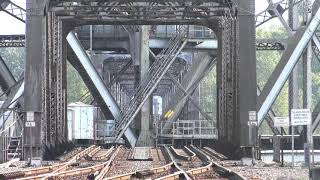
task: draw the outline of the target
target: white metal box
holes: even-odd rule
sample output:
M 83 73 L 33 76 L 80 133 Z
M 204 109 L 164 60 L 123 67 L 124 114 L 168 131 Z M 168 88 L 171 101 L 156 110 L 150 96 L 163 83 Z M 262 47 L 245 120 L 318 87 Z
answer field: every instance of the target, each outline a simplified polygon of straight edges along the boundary
M 94 106 L 85 104 L 81 102 L 75 102 L 77 103 L 72 103 L 68 105 L 68 110 L 67 114 L 68 122 L 68 139 L 71 140 L 83 139 L 87 139 L 91 140 L 94 139 L 94 122 L 96 109 Z

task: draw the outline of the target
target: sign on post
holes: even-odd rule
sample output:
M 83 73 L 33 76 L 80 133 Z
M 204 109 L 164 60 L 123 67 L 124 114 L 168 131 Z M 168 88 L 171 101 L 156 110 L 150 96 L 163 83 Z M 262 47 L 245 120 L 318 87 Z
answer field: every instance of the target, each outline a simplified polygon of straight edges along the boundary
M 274 120 L 274 127 L 289 127 L 290 123 L 289 122 L 289 117 L 275 117 Z
M 291 119 L 292 137 L 292 166 L 294 166 L 294 126 L 307 125 L 308 127 L 308 131 L 310 131 L 311 119 L 311 113 L 309 109 L 291 109 Z M 305 164 L 310 167 L 310 148 L 308 144 L 304 149 L 305 155 Z M 312 133 L 309 132 L 308 139 L 309 139 L 308 142 L 311 142 L 312 137 Z
M 257 117 L 256 111 L 251 111 L 247 112 L 249 113 L 249 121 L 256 121 Z
M 306 125 L 310 125 L 311 121 L 311 113 L 309 109 L 292 109 L 291 112 L 291 125 L 293 126 Z
M 25 126 L 28 127 L 35 127 L 34 114 L 34 112 L 32 111 L 27 111 L 26 114 L 26 119 Z
M 258 126 L 257 117 L 256 111 L 250 111 L 248 112 L 249 116 L 248 126 Z
M 25 126 L 28 127 L 35 127 L 35 122 L 33 121 L 27 121 L 26 123 L 25 121 Z

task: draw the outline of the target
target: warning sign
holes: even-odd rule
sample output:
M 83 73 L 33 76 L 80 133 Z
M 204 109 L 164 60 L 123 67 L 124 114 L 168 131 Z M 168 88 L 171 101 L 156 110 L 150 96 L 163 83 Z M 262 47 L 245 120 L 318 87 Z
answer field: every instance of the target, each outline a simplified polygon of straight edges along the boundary
M 309 125 L 311 122 L 311 113 L 309 109 L 292 109 L 291 112 L 291 124 L 292 126 L 305 125 Z
M 275 117 L 274 120 L 274 127 L 289 127 L 289 117 Z

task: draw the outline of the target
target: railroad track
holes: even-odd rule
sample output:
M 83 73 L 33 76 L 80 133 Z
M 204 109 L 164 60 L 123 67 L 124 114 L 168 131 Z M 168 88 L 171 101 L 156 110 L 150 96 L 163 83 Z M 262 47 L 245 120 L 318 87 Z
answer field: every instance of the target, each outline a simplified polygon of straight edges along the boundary
M 204 165 L 203 166 L 190 169 L 186 170 L 184 166 L 177 163 L 177 159 L 176 160 L 173 156 L 172 159 L 174 163 L 180 171 L 173 173 L 169 175 L 158 178 L 157 180 L 165 180 L 186 179 L 199 179 L 203 180 L 210 179 L 232 179 L 241 180 L 245 179 L 244 177 L 222 166 L 217 162 L 216 162 L 209 156 L 203 150 L 193 146 L 191 146 L 188 149 L 196 155 L 195 159 L 198 158 L 201 160 Z M 179 150 L 173 150 L 168 148 L 167 147 L 168 151 L 175 152 L 171 154 L 176 154 L 176 158 L 180 158 L 182 157 L 182 154 L 179 154 Z M 184 159 L 187 157 L 182 158 Z
M 191 146 L 191 149 L 198 155 L 201 160 L 208 163 L 209 164 L 203 167 L 190 170 L 188 172 L 192 177 L 194 179 L 199 179 L 203 180 L 208 179 L 230 179 L 243 180 L 247 179 L 236 172 L 235 172 L 219 164 L 219 161 L 213 159 L 215 158 L 219 155 L 219 160 L 223 160 L 227 158 L 226 157 L 215 152 L 214 154 L 208 155 L 208 153 L 205 153 L 209 151 L 208 147 L 207 150 L 196 148 L 198 147 Z M 210 151 L 213 152 L 215 151 Z
M 92 164 L 87 167 L 77 168 L 54 173 L 46 177 L 45 179 L 64 179 L 68 180 L 77 179 L 95 179 L 99 180 L 102 179 L 110 168 L 112 162 L 117 155 L 121 147 L 120 145 L 117 149 L 113 147 L 108 150 L 104 150 L 99 147 L 94 148 L 84 156 L 82 157 L 86 157 L 82 160 L 88 159 L 89 158 L 90 160 L 95 159 L 97 160 L 95 162 L 91 161 L 88 161 L 92 163 Z
M 27 180 L 50 179 L 56 179 L 56 177 L 63 177 L 63 179 L 67 179 L 65 177 L 79 176 L 83 177 L 88 174 L 94 173 L 105 166 L 108 162 L 94 162 L 92 161 L 83 163 L 84 159 L 88 159 L 102 160 L 108 158 L 108 157 L 114 149 L 114 148 L 107 150 L 103 150 L 99 147 L 95 146 L 91 146 L 79 152 L 77 149 L 77 153 L 71 153 L 74 155 L 68 160 L 64 159 L 65 162 L 50 166 L 36 168 L 25 170 L 11 172 L 0 174 L 0 179 L 14 179 Z M 87 164 L 82 166 L 86 166 L 88 167 L 74 168 L 79 165 L 79 164 Z
M 52 165 L 48 166 L 30 169 L 26 170 L 22 170 L 14 171 L 3 173 L 0 174 L 0 179 L 13 179 L 25 177 L 36 176 L 42 174 L 48 173 L 56 170 L 60 168 L 66 164 L 66 161 L 70 160 L 71 158 L 80 152 L 81 152 L 81 148 L 75 148 L 70 152 L 60 157 L 59 159 L 62 163 Z
M 184 145 L 183 149 L 176 149 L 172 146 L 169 148 L 172 153 L 173 153 L 175 160 L 179 166 L 183 169 L 187 171 L 187 170 L 204 166 L 205 164 L 196 154 L 194 151 Z
M 180 179 L 199 179 L 203 180 L 208 179 L 246 179 L 220 164 L 226 158 L 209 148 L 200 149 L 196 147 L 192 146 L 181 149 L 177 149 L 165 146 L 160 149 L 150 149 L 149 155 L 153 161 L 136 161 L 138 160 L 130 161 L 129 159 L 130 153 L 132 156 L 132 150 L 120 146 L 107 149 L 103 149 L 97 146 L 90 146 L 90 147 L 78 152 L 71 158 L 62 163 L 51 166 L 36 168 L 25 171 L 19 171 L 7 173 L 5 177 L 0 175 L 0 179 L 42 180 L 50 179 L 67 179 L 65 180 L 82 179 L 108 180 L 143 179 L 169 180 Z
M 104 180 L 118 180 L 133 179 L 131 180 L 140 179 L 156 179 L 163 176 L 174 173 L 178 171 L 176 167 L 172 161 L 168 161 L 168 155 L 163 152 L 165 152 L 162 147 L 161 149 L 150 149 L 150 156 L 152 157 L 151 166 L 146 166 L 152 168 L 145 168 L 144 166 L 140 167 L 136 167 L 137 170 L 126 172 L 125 169 L 129 166 L 124 166 L 126 165 L 134 163 L 138 164 L 142 163 L 146 163 L 148 161 L 127 161 L 129 160 L 124 157 L 128 156 L 131 157 L 133 153 L 126 151 L 128 152 L 121 152 L 121 153 L 118 158 L 114 161 L 114 165 L 110 171 L 111 172 L 105 176 Z

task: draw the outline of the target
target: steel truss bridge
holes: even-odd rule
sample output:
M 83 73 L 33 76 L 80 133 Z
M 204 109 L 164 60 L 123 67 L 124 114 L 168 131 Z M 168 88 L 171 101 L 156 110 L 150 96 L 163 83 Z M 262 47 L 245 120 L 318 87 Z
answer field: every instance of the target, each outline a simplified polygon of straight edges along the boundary
M 297 91 L 298 87 L 296 65 L 301 56 L 305 57 L 304 63 L 304 108 L 311 108 L 311 78 L 310 55 L 319 58 L 320 42 L 316 32 L 320 21 L 319 1 L 309 5 L 301 0 L 282 0 L 276 3 L 269 1 L 269 7 L 260 13 L 254 14 L 254 0 L 243 2 L 239 0 L 180 0 L 156 1 L 134 0 L 95 1 L 79 0 L 66 1 L 52 0 L 41 1 L 37 0 L 27 0 L 27 10 L 7 0 L 0 0 L 0 9 L 26 24 L 26 35 L 0 35 L 0 47 L 24 47 L 26 51 L 25 75 L 23 80 L 15 80 L 1 57 L 0 80 L 1 89 L 6 93 L 7 99 L 2 108 L 8 111 L 12 108 L 19 107 L 23 108 L 17 121 L 21 126 L 15 129 L 23 131 L 24 157 L 29 157 L 30 153 L 36 156 L 46 157 L 63 152 L 67 143 L 66 90 L 66 62 L 69 61 L 81 76 L 105 118 L 112 118 L 116 120 L 114 135 L 116 141 L 123 136 L 131 146 L 141 143 L 140 136 L 135 133 L 132 126 L 139 111 L 143 115 L 145 110 L 144 106 L 154 94 L 160 96 L 165 100 L 167 108 L 174 108 L 176 113 L 167 122 L 174 123 L 185 109 L 185 105 L 190 101 L 198 112 L 213 126 L 212 117 L 202 110 L 194 99 L 194 92 L 202 78 L 215 66 L 217 70 L 217 138 L 222 148 L 234 150 L 244 146 L 250 146 L 256 139 L 248 139 L 248 111 L 256 111 L 259 127 L 265 119 L 274 134 L 280 134 L 280 129 L 273 127 L 274 112 L 272 106 L 285 83 L 290 79 L 290 108 L 298 108 Z M 282 57 L 262 90 L 256 84 L 256 51 L 282 51 Z M 255 39 L 255 28 L 262 26 L 272 19 L 279 19 L 289 35 L 287 39 Z M 95 51 L 112 50 L 122 54 L 118 56 L 113 56 L 109 61 L 105 61 L 102 74 L 110 73 L 111 79 L 107 80 L 101 77 L 91 57 L 85 51 L 89 49 Z M 92 28 L 87 35 L 84 29 L 93 27 L 87 25 L 104 25 L 114 32 L 121 30 L 127 35 L 117 38 L 111 36 L 94 38 L 98 34 L 93 34 Z M 143 25 L 168 28 L 175 27 L 175 35 L 165 37 L 157 35 L 158 29 L 145 38 Z M 186 70 L 186 59 L 181 52 L 196 51 L 205 55 L 199 57 L 203 60 Z M 311 14 L 310 19 L 301 27 L 296 24 L 297 6 L 305 6 L 305 12 Z M 27 120 L 26 112 L 34 112 L 35 129 L 29 132 L 23 123 Z M 320 107 L 318 103 L 313 111 L 313 132 L 320 122 Z M 199 26 L 205 27 L 200 36 L 190 37 L 190 30 Z M 142 57 L 150 57 L 153 62 L 150 66 L 140 62 Z M 170 134 L 170 128 L 164 123 L 163 127 L 165 136 Z M 289 22 L 282 16 L 289 11 Z M 307 133 L 303 130 L 298 130 L 302 137 Z M 172 96 L 181 97 L 170 102 Z M 149 46 L 143 44 L 147 37 Z M 101 58 L 108 59 L 106 55 L 102 53 Z M 216 44 L 216 46 L 208 45 L 208 42 Z M 254 128 L 254 135 L 258 129 Z M 114 66 L 109 64 L 119 63 Z

